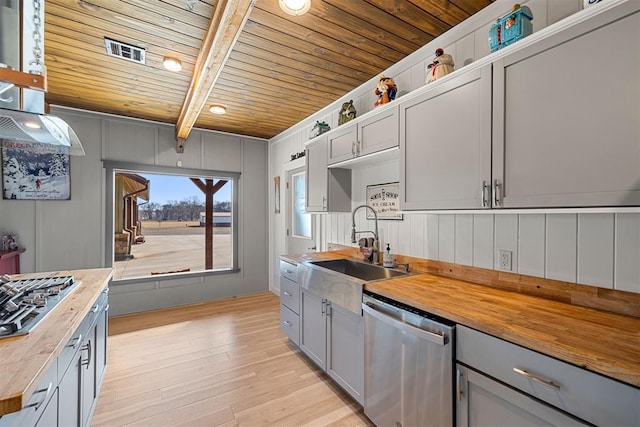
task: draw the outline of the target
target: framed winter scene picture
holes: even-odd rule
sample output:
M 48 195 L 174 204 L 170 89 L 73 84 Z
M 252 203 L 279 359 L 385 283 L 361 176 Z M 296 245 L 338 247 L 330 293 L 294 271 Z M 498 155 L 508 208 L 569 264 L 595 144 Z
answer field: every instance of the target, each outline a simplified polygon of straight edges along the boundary
M 67 148 L 48 144 L 38 144 L 23 142 L 3 140 L 1 149 L 2 159 L 2 183 L 3 199 L 30 200 L 70 200 L 70 160 Z

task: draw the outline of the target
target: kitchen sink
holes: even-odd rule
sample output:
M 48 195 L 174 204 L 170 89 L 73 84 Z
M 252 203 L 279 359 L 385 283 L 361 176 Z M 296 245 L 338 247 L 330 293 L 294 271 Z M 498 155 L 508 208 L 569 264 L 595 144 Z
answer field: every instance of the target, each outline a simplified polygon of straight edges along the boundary
M 362 315 L 362 291 L 365 284 L 369 282 L 409 275 L 404 272 L 345 258 L 321 261 L 304 261 L 298 265 L 299 283 L 302 288 L 307 289 L 318 295 L 359 315 Z
M 333 260 L 310 262 L 311 264 L 353 277 L 366 281 L 386 279 L 398 276 L 406 275 L 406 273 L 379 266 L 356 261 L 349 259 L 337 259 Z

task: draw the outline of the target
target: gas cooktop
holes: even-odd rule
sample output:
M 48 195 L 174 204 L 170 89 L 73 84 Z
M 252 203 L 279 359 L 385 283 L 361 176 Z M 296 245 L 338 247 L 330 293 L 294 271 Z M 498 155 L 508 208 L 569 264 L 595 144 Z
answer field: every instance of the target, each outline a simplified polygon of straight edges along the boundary
M 27 334 L 61 301 L 75 289 L 80 282 L 76 282 L 72 276 L 64 276 L 17 280 L 13 280 L 8 276 L 2 276 L 0 288 L 0 339 L 8 337 Z

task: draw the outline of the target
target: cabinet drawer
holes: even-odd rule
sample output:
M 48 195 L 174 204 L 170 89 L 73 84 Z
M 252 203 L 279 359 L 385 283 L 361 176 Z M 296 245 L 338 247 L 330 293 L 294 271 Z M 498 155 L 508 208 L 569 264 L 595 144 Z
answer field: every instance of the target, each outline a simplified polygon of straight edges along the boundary
M 640 389 L 622 383 L 494 337 L 460 325 L 457 328 L 457 360 L 484 373 L 584 420 L 597 425 L 616 425 L 623 426 L 640 425 Z
M 293 311 L 294 313 L 299 314 L 299 285 L 285 277 L 281 277 L 280 284 L 280 293 L 281 303 Z
M 280 275 L 292 281 L 297 283 L 297 266 L 281 260 L 280 263 Z
M 280 310 L 280 330 L 285 333 L 288 337 L 294 344 L 299 345 L 300 332 L 299 331 L 299 316 L 281 303 Z
M 0 427 L 34 426 L 45 410 L 49 401 L 51 400 L 57 388 L 58 382 L 58 376 L 57 365 L 55 362 L 41 380 L 33 393 L 24 406 L 22 410 L 12 413 L 0 417 Z

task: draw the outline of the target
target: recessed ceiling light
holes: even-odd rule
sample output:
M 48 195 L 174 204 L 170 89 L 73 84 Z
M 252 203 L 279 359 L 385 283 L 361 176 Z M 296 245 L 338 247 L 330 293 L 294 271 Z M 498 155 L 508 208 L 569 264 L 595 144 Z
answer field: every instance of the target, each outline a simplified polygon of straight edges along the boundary
M 212 105 L 209 110 L 210 110 L 211 113 L 216 114 L 225 114 L 226 112 L 226 107 L 225 107 L 221 105 Z
M 310 9 L 311 4 L 311 0 L 279 0 L 279 5 L 282 10 L 287 14 L 296 16 L 304 14 Z
M 182 64 L 180 60 L 176 58 L 172 57 L 164 57 L 163 62 L 163 64 L 164 68 L 170 71 L 178 72 L 182 70 Z

